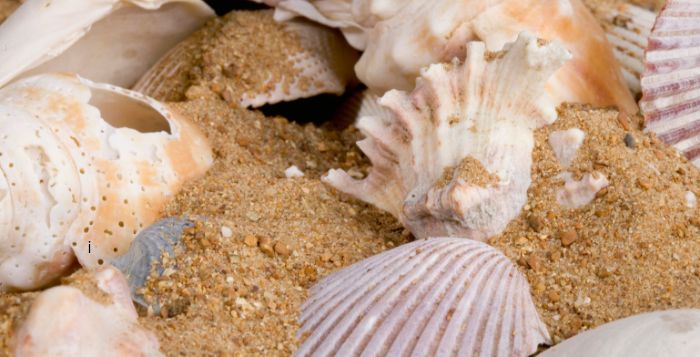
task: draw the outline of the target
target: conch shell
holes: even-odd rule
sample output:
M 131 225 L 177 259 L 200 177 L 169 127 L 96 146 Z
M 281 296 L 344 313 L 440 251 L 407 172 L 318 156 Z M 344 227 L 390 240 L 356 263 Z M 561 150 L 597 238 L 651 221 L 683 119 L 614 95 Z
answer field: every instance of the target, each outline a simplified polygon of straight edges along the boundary
M 109 258 L 125 253 L 135 235 L 155 220 L 166 200 L 176 192 L 185 181 L 202 175 L 212 163 L 211 151 L 203 135 L 189 122 L 160 103 L 136 93 L 106 84 L 98 84 L 76 76 L 62 75 L 43 75 L 20 80 L 0 90 L 0 157 L 0 207 L 0 290 L 39 288 L 61 275 L 76 257 L 83 266 L 92 267 L 106 263 Z
M 372 162 L 373 166 L 367 178 L 358 182 L 342 170 L 332 170 L 322 179 L 336 188 L 393 214 L 419 238 L 448 235 L 483 240 L 502 231 L 511 220 L 519 214 L 527 199 L 527 190 L 531 182 L 530 174 L 534 130 L 557 119 L 556 104 L 544 91 L 544 83 L 571 55 L 556 43 L 543 44 L 531 34 L 522 33 L 516 42 L 506 45 L 502 52 L 488 54 L 484 44 L 479 42 L 468 43 L 465 63 L 435 64 L 423 71 L 412 93 L 391 90 L 381 98 L 380 103 L 394 113 L 391 117 L 363 117 L 356 126 L 368 137 L 357 144 Z
M 0 87 L 20 76 L 29 76 L 40 73 L 61 72 L 72 72 L 94 81 L 108 83 L 128 88 L 167 51 L 214 15 L 213 11 L 202 0 L 26 0 L 0 27 Z
M 503 254 L 486 244 L 461 238 L 431 238 L 410 243 L 369 258 L 326 277 L 311 289 L 310 297 L 302 307 L 300 336 L 302 343 L 295 356 L 485 356 L 528 356 L 537 351 L 538 344 L 551 342 L 546 328 L 539 316 L 532 301 L 527 280 Z
M 105 296 L 106 301 L 96 300 L 87 296 L 78 288 L 66 286 L 55 287 L 41 293 L 33 303 L 29 314 L 14 339 L 14 356 L 112 356 L 117 357 L 136 356 L 162 356 L 156 336 L 138 325 L 138 316 L 130 297 L 126 280 L 118 270 L 110 267 L 93 273 L 90 277 Z
M 548 82 L 548 92 L 556 102 L 574 102 L 605 106 L 615 105 L 621 110 L 631 113 L 637 113 L 637 106 L 624 80 L 605 33 L 592 15 L 579 0 L 442 0 L 434 1 L 412 0 L 398 2 L 394 0 L 320 0 L 316 1 L 282 0 L 277 4 L 276 19 L 282 20 L 297 14 L 343 30 L 350 43 L 365 51 L 355 67 L 358 78 L 371 89 L 381 92 L 391 89 L 410 90 L 421 68 L 430 64 L 449 61 L 454 57 L 463 58 L 464 44 L 470 41 L 482 41 L 490 51 L 502 50 L 504 44 L 513 41 L 521 31 L 533 32 L 543 39 L 558 41 L 572 53 L 573 59 L 562 67 Z

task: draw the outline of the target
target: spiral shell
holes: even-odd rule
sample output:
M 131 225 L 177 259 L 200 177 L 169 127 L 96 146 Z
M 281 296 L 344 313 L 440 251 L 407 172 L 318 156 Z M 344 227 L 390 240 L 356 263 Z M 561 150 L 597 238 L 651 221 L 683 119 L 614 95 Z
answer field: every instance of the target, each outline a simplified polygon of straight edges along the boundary
M 62 75 L 42 75 L 21 80 L 0 90 L 0 169 L 3 173 L 0 180 L 0 269 L 0 290 L 39 288 L 61 275 L 76 257 L 83 266 L 92 267 L 104 264 L 109 258 L 125 253 L 136 233 L 155 220 L 167 199 L 175 193 L 185 181 L 202 175 L 212 163 L 211 151 L 203 135 L 188 121 L 158 102 L 139 94 L 106 84 L 98 84 L 76 76 Z
M 310 297 L 302 307 L 300 337 L 303 341 L 296 356 L 353 355 L 384 356 L 444 356 L 448 355 L 471 356 L 527 356 L 535 352 L 539 343 L 549 343 L 549 335 L 532 302 L 527 280 L 503 254 L 486 244 L 461 238 L 431 238 L 410 243 L 364 260 L 325 278 L 312 288 Z

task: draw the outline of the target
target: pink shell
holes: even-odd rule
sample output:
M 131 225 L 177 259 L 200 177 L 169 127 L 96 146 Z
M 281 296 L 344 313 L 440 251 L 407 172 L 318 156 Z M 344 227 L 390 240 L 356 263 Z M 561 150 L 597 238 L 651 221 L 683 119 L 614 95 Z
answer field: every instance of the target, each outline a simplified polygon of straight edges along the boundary
M 650 37 L 645 57 L 645 70 L 641 81 L 643 98 L 640 104 L 645 117 L 647 130 L 655 132 L 661 140 L 675 147 L 697 166 L 700 165 L 700 2 L 675 0 L 670 0 L 658 16 Z
M 310 299 L 302 306 L 300 338 L 304 341 L 297 352 L 297 356 L 354 355 L 420 356 L 441 355 L 480 356 L 526 356 L 535 352 L 539 343 L 549 343 L 549 335 L 532 302 L 527 280 L 503 254 L 484 243 L 460 238 L 431 238 L 410 243 L 364 260 L 329 276 L 312 288 Z

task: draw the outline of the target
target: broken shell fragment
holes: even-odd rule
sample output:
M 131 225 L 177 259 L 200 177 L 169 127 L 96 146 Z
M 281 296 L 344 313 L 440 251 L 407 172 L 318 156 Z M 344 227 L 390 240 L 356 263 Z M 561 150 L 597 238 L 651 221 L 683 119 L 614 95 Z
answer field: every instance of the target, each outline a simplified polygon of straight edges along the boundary
M 103 299 L 95 299 L 85 294 L 78 288 L 66 286 L 55 287 L 42 292 L 33 303 L 29 314 L 14 339 L 14 356 L 23 356 L 162 356 L 156 336 L 138 325 L 138 316 L 129 297 L 129 290 L 126 281 L 119 271 L 113 268 L 107 268 L 93 273 L 94 282 L 101 291 L 97 294 L 107 294 Z
M 700 4 L 693 2 L 674 0 L 669 0 L 657 19 L 650 37 L 645 57 L 645 70 L 641 80 L 643 95 L 640 105 L 645 118 L 646 130 L 656 133 L 658 138 L 682 152 L 695 166 L 700 167 L 700 56 Z
M 108 83 L 128 88 L 167 51 L 214 15 L 213 11 L 202 0 L 26 0 L 0 27 L 0 87 L 19 77 L 25 77 L 40 73 L 59 72 L 72 72 L 94 81 Z
M 103 264 L 112 257 L 123 254 L 138 231 L 157 219 L 163 204 L 188 180 L 202 175 L 212 163 L 211 151 L 205 138 L 193 125 L 164 105 L 139 94 L 106 84 L 98 84 L 76 76 L 62 75 L 42 75 L 18 81 L 0 90 L 0 129 L 5 135 L 0 136 L 0 204 L 3 208 L 0 218 L 0 290 L 38 288 L 60 276 L 77 257 L 82 266 L 93 267 Z
M 539 355 L 543 357 L 607 356 L 672 357 L 687 357 L 696 356 L 700 348 L 700 310 L 694 309 L 676 310 L 659 311 L 637 315 L 608 323 L 577 335 L 558 344 Z
M 447 355 L 470 356 L 527 356 L 535 352 L 539 344 L 550 342 L 549 335 L 534 306 L 526 279 L 501 252 L 483 243 L 460 238 L 432 238 L 409 243 L 369 258 L 326 277 L 311 289 L 310 298 L 302 305 L 300 337 L 304 340 L 295 355 L 300 356 L 343 355 L 404 356 L 440 356 Z
M 171 258 L 175 257 L 175 248 L 179 243 L 186 228 L 192 227 L 193 223 L 189 219 L 177 217 L 168 217 L 154 223 L 139 233 L 131 243 L 127 253 L 111 260 L 111 264 L 122 272 L 127 279 L 132 298 L 137 303 L 145 307 L 149 307 L 142 295 L 136 292 L 145 286 L 146 281 L 150 274 L 152 265 L 156 268 L 156 273 L 160 275 L 164 270 L 161 259 L 163 254 L 168 254 Z M 159 309 L 157 305 L 152 307 L 157 314 Z
M 594 172 L 591 174 L 587 172 L 581 180 L 575 181 L 568 174 L 563 188 L 557 189 L 556 196 L 557 203 L 561 206 L 572 209 L 583 207 L 595 199 L 597 193 L 604 188 L 608 186 L 609 183 L 606 176 L 598 172 Z
M 557 159 L 564 168 L 568 167 L 575 158 L 578 150 L 583 143 L 586 134 L 581 130 L 577 128 L 571 128 L 571 129 L 552 132 L 549 137 L 549 143 L 553 150 Z
M 277 24 L 272 20 L 272 10 L 249 12 L 233 12 L 219 20 L 214 21 L 181 43 L 169 52 L 139 80 L 133 89 L 160 100 L 168 101 L 183 100 L 187 89 L 192 85 L 198 85 L 198 77 L 213 78 L 224 100 L 236 106 L 245 107 L 255 107 L 327 93 L 341 95 L 354 78 L 353 66 L 359 54 L 347 45 L 337 31 L 303 20 L 298 20 Z M 257 51 L 266 53 L 265 57 L 278 59 L 273 63 L 249 63 L 240 61 L 240 51 Z M 245 23 L 254 23 L 256 28 L 264 24 L 267 30 L 274 31 L 267 36 L 275 35 L 278 40 L 269 43 Z M 232 38 L 250 49 L 238 48 L 233 52 L 226 41 Z M 201 65 L 202 61 L 219 62 L 220 66 Z M 201 72 L 201 67 L 214 73 L 191 73 L 195 71 Z
M 394 90 L 383 96 L 379 103 L 393 112 L 391 117 L 363 117 L 356 126 L 368 137 L 357 144 L 374 164 L 367 178 L 358 181 L 342 170 L 332 170 L 322 179 L 336 188 L 393 214 L 418 238 L 444 235 L 483 240 L 502 231 L 511 220 L 519 214 L 527 199 L 527 190 L 531 181 L 530 173 L 534 130 L 556 120 L 555 104 L 544 91 L 545 80 L 570 57 L 567 51 L 555 43 L 542 44 L 532 35 L 523 33 L 515 43 L 507 45 L 503 52 L 487 54 L 484 43 L 474 42 L 468 44 L 465 63 L 435 64 L 424 70 L 412 94 Z

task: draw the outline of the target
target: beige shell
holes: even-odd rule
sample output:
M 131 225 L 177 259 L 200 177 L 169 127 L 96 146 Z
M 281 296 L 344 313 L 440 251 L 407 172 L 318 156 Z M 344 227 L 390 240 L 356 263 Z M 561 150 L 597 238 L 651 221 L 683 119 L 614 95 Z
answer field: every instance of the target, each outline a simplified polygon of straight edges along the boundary
M 168 50 L 214 15 L 213 11 L 202 0 L 26 0 L 0 27 L 0 87 L 17 77 L 52 72 L 72 72 L 94 81 L 108 83 L 128 88 Z
M 296 356 L 487 356 L 528 356 L 536 351 L 539 344 L 550 343 L 549 335 L 534 306 L 527 281 L 514 265 L 499 251 L 483 243 L 460 238 L 431 238 L 410 243 L 369 258 L 326 277 L 311 289 L 310 298 L 302 305 L 301 322 L 302 326 L 298 333 L 302 343 L 297 352 Z
M 419 238 L 448 235 L 483 240 L 502 231 L 511 220 L 518 215 L 527 199 L 527 190 L 531 182 L 530 174 L 534 130 L 556 120 L 556 105 L 544 91 L 544 83 L 571 55 L 556 43 L 542 44 L 533 35 L 522 33 L 515 43 L 508 44 L 503 52 L 487 55 L 484 43 L 474 42 L 468 44 L 465 63 L 435 64 L 423 71 L 412 93 L 393 90 L 383 96 L 379 102 L 393 113 L 388 117 L 363 117 L 356 125 L 367 138 L 357 144 L 373 163 L 367 179 L 356 180 L 342 170 L 332 170 L 322 179 L 337 189 L 370 203 L 394 215 Z
M 139 326 L 137 313 L 131 301 L 126 280 L 118 270 L 111 267 L 92 273 L 92 279 L 109 301 L 98 301 L 87 296 L 77 288 L 65 286 L 54 287 L 41 293 L 33 303 L 29 314 L 14 338 L 14 357 L 32 356 L 97 356 L 112 357 L 162 356 L 159 350 L 159 344 L 155 335 Z
M 353 66 L 358 57 L 357 52 L 348 46 L 337 31 L 303 20 L 288 21 L 281 25 L 274 24 L 271 11 L 234 12 L 208 25 L 182 42 L 168 53 L 139 80 L 133 89 L 160 100 L 182 100 L 189 85 L 200 85 L 191 71 L 202 71 L 203 66 L 210 68 L 217 64 L 233 73 L 228 75 L 224 69 L 215 74 L 208 73 L 200 77 L 213 77 L 219 87 L 226 87 L 221 90 L 224 99 L 234 105 L 244 107 L 259 107 L 263 105 L 309 97 L 323 93 L 342 94 L 354 78 Z M 267 50 L 266 56 L 280 58 L 278 62 L 268 66 L 248 60 L 244 56 L 225 48 L 231 45 L 226 41 L 231 38 L 236 39 L 241 46 L 256 46 Z M 244 26 L 241 22 L 251 23 L 254 18 L 256 25 L 270 23 L 265 29 L 271 29 L 276 40 L 268 43 L 251 29 Z M 211 63 L 212 53 L 218 52 L 217 60 L 223 61 L 220 53 L 225 53 L 230 63 Z
M 186 180 L 201 176 L 212 163 L 211 151 L 203 135 L 188 121 L 158 102 L 139 94 L 106 84 L 98 84 L 76 76 L 62 75 L 42 75 L 18 81 L 0 90 L 0 157 L 0 169 L 3 173 L 0 184 L 0 291 L 8 289 L 31 289 L 43 286 L 62 274 L 76 256 L 82 265 L 90 267 L 100 265 L 112 257 L 123 254 L 136 234 L 156 219 L 166 200 L 176 192 Z

